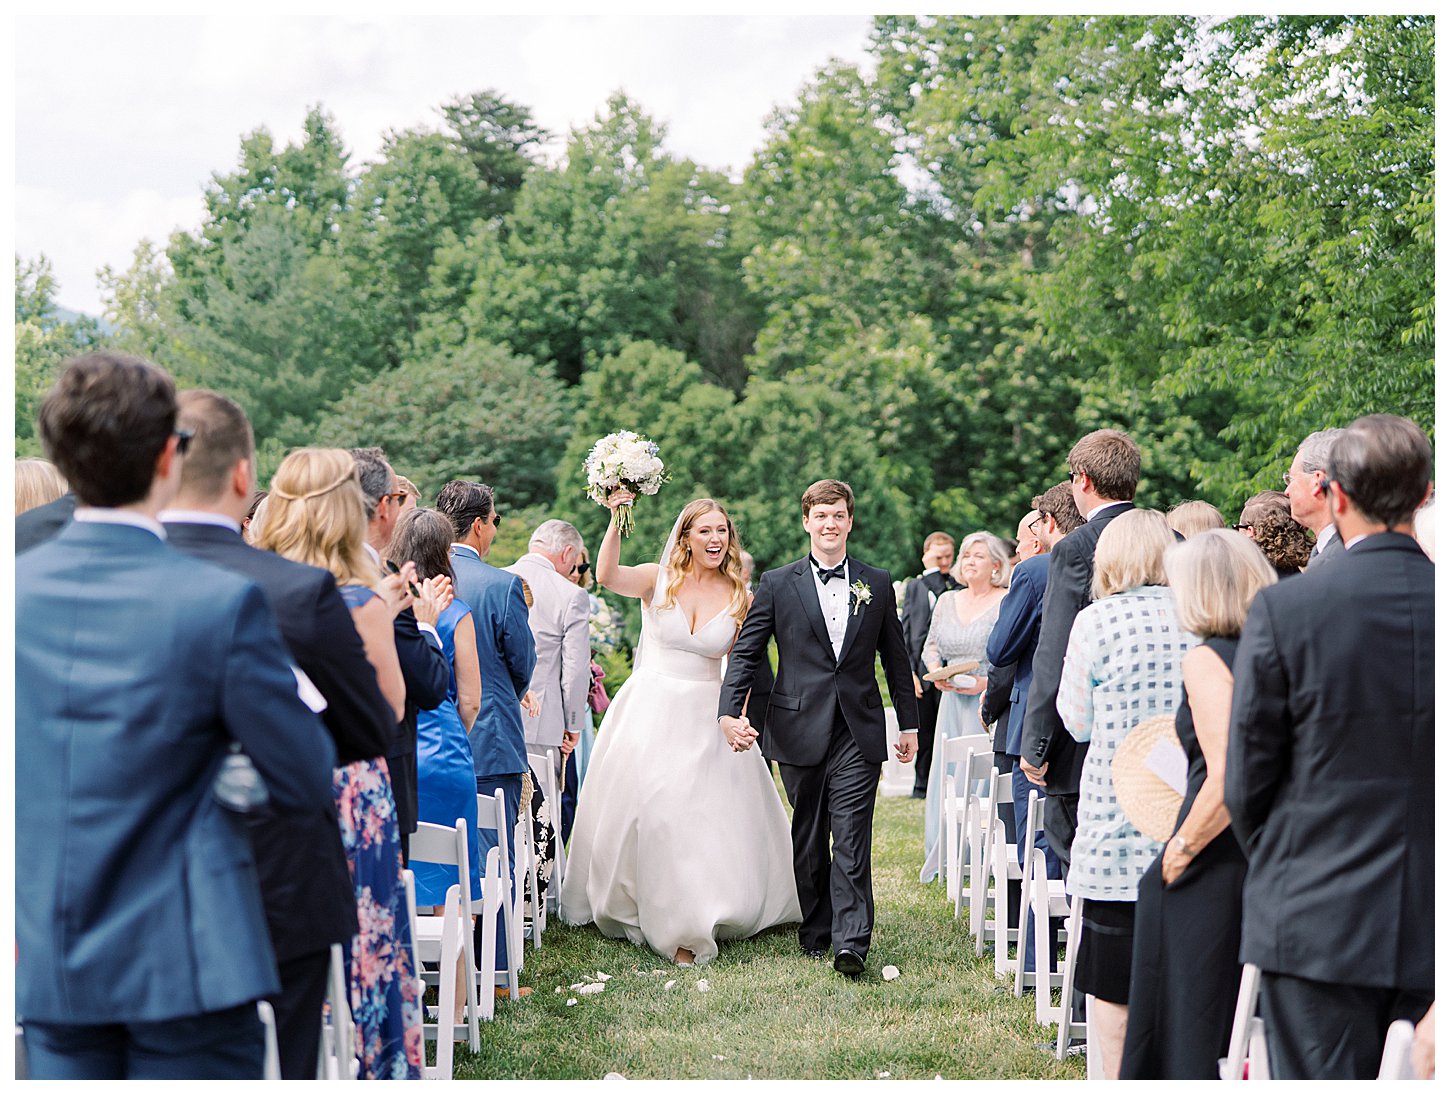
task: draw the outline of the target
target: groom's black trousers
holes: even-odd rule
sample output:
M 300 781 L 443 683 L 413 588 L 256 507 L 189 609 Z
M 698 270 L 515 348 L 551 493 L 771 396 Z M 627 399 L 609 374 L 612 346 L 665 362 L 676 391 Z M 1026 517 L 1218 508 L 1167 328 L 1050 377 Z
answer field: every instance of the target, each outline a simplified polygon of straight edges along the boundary
M 874 808 L 881 767 L 864 759 L 839 713 L 825 760 L 819 765 L 801 766 L 778 762 L 781 777 L 793 810 L 792 837 L 795 876 L 803 920 L 798 934 L 804 950 L 851 949 L 864 957 L 869 948 L 874 919 L 871 879 L 870 845 Z

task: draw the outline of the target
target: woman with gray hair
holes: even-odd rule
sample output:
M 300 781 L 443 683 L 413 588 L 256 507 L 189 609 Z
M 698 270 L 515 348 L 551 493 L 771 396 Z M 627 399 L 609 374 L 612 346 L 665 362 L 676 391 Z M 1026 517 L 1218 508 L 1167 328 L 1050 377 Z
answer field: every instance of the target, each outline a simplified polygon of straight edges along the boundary
M 977 712 L 979 698 L 987 684 L 986 645 L 1008 585 L 1011 565 L 1007 546 L 1000 538 L 980 530 L 963 538 L 952 574 L 963 588 L 945 591 L 936 602 L 921 658 L 929 671 L 968 661 L 978 662 L 975 671 L 935 682 L 935 687 L 942 692 L 928 782 L 924 819 L 924 863 L 919 877 L 924 884 L 938 875 L 942 865 L 938 841 L 943 798 L 942 741 L 969 733 L 981 733 Z

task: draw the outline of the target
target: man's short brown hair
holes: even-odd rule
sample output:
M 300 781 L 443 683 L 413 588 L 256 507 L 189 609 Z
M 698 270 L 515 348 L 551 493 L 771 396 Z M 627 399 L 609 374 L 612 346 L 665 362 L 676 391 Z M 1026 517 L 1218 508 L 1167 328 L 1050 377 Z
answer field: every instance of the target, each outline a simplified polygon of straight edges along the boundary
M 848 484 L 838 480 L 826 479 L 811 484 L 802 495 L 801 502 L 802 516 L 807 517 L 814 506 L 844 501 L 849 516 L 854 517 L 854 495 Z
M 232 400 L 214 391 L 203 389 L 190 389 L 180 393 L 177 399 L 179 427 L 191 431 L 193 435 L 182 467 L 181 490 L 192 498 L 215 499 L 223 493 L 238 461 L 252 459 L 254 450 L 252 429 L 245 412 Z
M 140 502 L 149 495 L 155 478 L 156 462 L 176 428 L 176 392 L 172 378 L 160 367 L 136 357 L 110 351 L 96 351 L 70 361 L 41 405 L 38 430 L 48 458 L 56 465 L 82 505 L 116 507 Z
M 1064 536 L 1084 523 L 1072 495 L 1071 480 L 1065 480 L 1055 485 L 1034 501 L 1035 507 L 1042 513 L 1051 515 L 1055 521 L 1058 529 Z
M 1114 429 L 1100 429 L 1085 436 L 1074 445 L 1068 456 L 1069 469 L 1073 472 L 1086 474 L 1100 497 L 1115 501 L 1129 501 L 1134 498 L 1141 471 L 1141 454 L 1139 448 L 1127 434 Z
M 927 535 L 924 541 L 922 550 L 924 554 L 930 551 L 934 545 L 941 544 L 945 544 L 955 550 L 955 541 L 951 536 L 943 531 L 933 531 Z

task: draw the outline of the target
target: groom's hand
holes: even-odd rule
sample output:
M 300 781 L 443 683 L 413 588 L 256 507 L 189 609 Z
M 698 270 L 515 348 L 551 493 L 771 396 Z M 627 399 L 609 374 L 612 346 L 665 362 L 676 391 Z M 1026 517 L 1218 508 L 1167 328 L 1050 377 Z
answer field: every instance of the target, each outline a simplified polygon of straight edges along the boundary
M 917 753 L 918 740 L 917 731 L 904 731 L 899 736 L 896 748 L 897 760 L 902 763 L 909 763 Z
M 740 752 L 748 750 L 758 737 L 758 732 L 751 725 L 747 717 L 720 716 L 718 721 L 727 742 L 733 751 Z

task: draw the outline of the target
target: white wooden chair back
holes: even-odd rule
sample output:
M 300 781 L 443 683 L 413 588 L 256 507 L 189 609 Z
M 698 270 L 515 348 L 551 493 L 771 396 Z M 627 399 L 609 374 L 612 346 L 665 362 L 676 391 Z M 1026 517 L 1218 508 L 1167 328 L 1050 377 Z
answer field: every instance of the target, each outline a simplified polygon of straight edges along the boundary
M 355 1028 L 352 1022 L 348 978 L 348 960 L 341 943 L 331 945 L 326 998 L 327 1006 L 319 1042 L 317 1078 L 321 1080 L 356 1080 L 359 1069 L 355 1041 Z M 405 888 L 409 903 L 410 939 L 415 913 L 412 871 L 405 871 Z M 418 965 L 414 946 L 414 969 Z
M 439 1070 L 446 1054 L 451 1062 L 453 1040 L 459 1038 L 459 1030 L 451 1023 L 456 990 L 455 967 L 462 953 L 470 974 L 476 967 L 472 927 L 473 906 L 471 895 L 469 850 L 472 842 L 465 821 L 460 817 L 452 828 L 420 821 L 410 841 L 410 862 L 454 866 L 461 883 L 448 889 L 443 916 L 417 916 L 415 893 L 411 910 L 415 926 L 414 942 L 416 967 L 425 982 L 439 986 L 439 1022 L 430 1026 L 438 1044 Z M 476 977 L 468 976 L 465 1009 L 467 1030 L 463 1032 L 473 1053 L 479 1051 L 478 1022 L 480 1018 L 491 1018 L 493 998 L 490 991 L 486 1005 L 480 1006 Z M 437 962 L 437 971 L 424 971 L 422 961 Z M 490 869 L 497 872 L 498 857 L 490 855 Z M 485 942 L 489 941 L 491 920 L 485 927 Z M 486 879 L 483 893 L 485 907 L 489 893 Z M 425 1040 L 431 1029 L 425 1020 Z M 444 1038 L 439 1031 L 452 1032 Z M 451 1079 L 451 1065 L 446 1077 Z
M 477 796 L 478 829 L 495 832 L 500 866 L 500 886 L 504 896 L 501 906 L 503 914 L 508 966 L 506 981 L 512 1001 L 519 998 L 518 979 L 523 962 L 522 906 L 522 864 L 516 865 L 511 890 L 508 870 L 511 854 L 517 855 L 517 827 L 509 825 L 503 790 L 499 789 L 491 797 Z M 480 991 L 492 994 L 495 981 L 493 974 L 486 976 L 479 970 Z M 486 953 L 480 965 L 491 965 L 495 961 Z
M 1266 1056 L 1254 1053 L 1255 1030 L 1262 1032 L 1262 1022 L 1256 1015 L 1260 976 L 1259 967 L 1247 963 L 1243 967 L 1227 1055 L 1219 1061 L 1220 1078 L 1227 1081 L 1235 1081 L 1252 1078 L 1256 1064 L 1267 1070 Z M 1259 1062 L 1252 1061 L 1253 1057 L 1263 1057 Z
M 1392 1023 L 1387 1032 L 1380 1070 L 1378 1076 L 1379 1080 L 1408 1080 L 1417 1078 L 1411 1059 L 1411 1052 L 1416 1026 L 1408 1020 L 1400 1019 Z
M 984 836 L 983 819 L 978 811 L 973 825 L 968 823 L 976 788 L 989 777 L 993 761 L 991 736 L 983 733 L 963 735 L 943 740 L 940 774 L 941 804 L 937 846 L 941 877 L 946 881 L 955 916 L 960 916 L 964 896 L 969 900 L 971 879 L 964 870 L 964 864 L 978 862 L 975 856 Z
M 274 1010 L 267 1000 L 258 1000 L 257 1005 L 258 1019 L 263 1028 L 264 1040 L 264 1054 L 262 1079 L 268 1081 L 281 1080 L 280 1061 L 275 1014 Z

